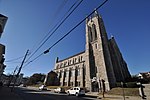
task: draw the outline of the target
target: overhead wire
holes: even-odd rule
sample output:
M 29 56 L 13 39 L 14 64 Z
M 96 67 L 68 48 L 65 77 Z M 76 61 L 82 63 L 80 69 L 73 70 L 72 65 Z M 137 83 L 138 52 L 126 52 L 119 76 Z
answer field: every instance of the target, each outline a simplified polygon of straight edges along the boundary
M 68 1 L 69 0 L 64 0 L 60 6 L 59 6 L 54 15 L 54 16 L 58 16 L 58 15 L 61 10 L 65 5 Z
M 55 18 L 59 15 L 58 14 L 64 7 L 68 1 L 69 0 L 63 0 L 63 1 L 58 8 L 54 15 L 54 19 L 57 19 Z M 19 62 L 15 62 L 15 61 L 23 58 L 25 56 L 21 56 L 21 57 L 14 58 L 14 59 L 7 60 L 4 62 L 11 63 L 21 63 Z M 49 33 L 45 35 L 45 37 L 38 43 L 40 43 L 48 36 L 50 32 Z M 30 58 L 34 55 L 37 51 L 35 53 L 30 56 Z M 51 23 L 53 23 L 54 20 L 53 19 Z M 25 62 L 26 64 L 28 60 L 26 60 Z M 53 28 L 54 29 L 56 26 Z M 32 53 L 28 54 L 29 55 Z M 0 1 L 1 3 L 1 0 Z
M 66 15 L 64 15 L 65 18 L 64 19 L 62 18 L 61 21 L 60 21 L 61 23 L 60 24 L 58 23 L 54 26 L 55 30 L 46 38 L 46 40 L 39 46 L 39 48 L 30 56 L 30 58 L 28 58 L 28 61 L 44 44 L 65 21 L 74 11 L 82 3 L 83 0 L 80 0 L 80 2 L 77 4 L 78 0 L 68 9 L 68 11 L 66 12 L 66 14 L 69 13 L 67 16 Z M 25 66 L 32 62 L 32 60 L 30 61 Z M 42 54 L 37 56 L 36 58 L 40 57 Z M 70 12 L 71 9 L 74 9 Z M 76 4 L 77 4 L 77 5 Z M 76 6 L 75 5 L 76 5 Z M 74 6 L 75 6 L 75 7 Z M 74 8 L 73 8 L 74 7 Z M 69 13 L 70 12 L 70 13 Z M 66 16 L 66 17 L 65 16 Z M 59 25 L 58 24 L 59 24 Z M 57 26 L 57 27 L 56 26 Z M 55 27 L 56 27 L 56 28 Z M 45 52 L 44 53 L 45 53 Z
M 33 59 L 28 63 L 27 62 L 26 66 L 30 63 L 34 61 L 44 54 L 48 53 L 50 50 L 51 49 L 61 41 L 67 36 L 75 29 L 86 20 L 86 18 L 90 17 L 92 14 L 105 4 L 108 0 L 106 0 L 96 8 L 88 15 L 77 24 L 69 31 L 62 37 L 51 46 L 46 50 Z
M 80 2 L 78 3 L 78 0 L 68 10 L 64 16 L 65 17 L 64 19 L 63 18 L 61 19 L 60 23 L 58 23 L 53 27 L 53 29 L 52 29 L 53 31 L 52 31 L 52 34 L 51 31 L 50 32 L 48 32 L 48 34 L 45 37 L 47 37 L 44 41 L 42 41 L 42 44 L 32 53 L 31 56 L 26 60 L 29 61 L 30 58 L 33 57 L 34 54 L 40 49 L 48 40 L 60 27 L 69 17 L 77 8 L 83 2 L 83 0 L 80 0 Z M 66 16 L 67 13 L 68 15 Z M 78 4 L 77 3 L 78 3 Z M 77 5 L 76 4 L 77 4 Z M 76 5 L 76 6 L 75 6 Z M 75 6 L 75 7 L 74 6 Z M 73 7 L 74 7 L 74 8 Z M 72 11 L 71 10 L 72 10 Z M 71 12 L 70 11 L 71 11 Z M 69 12 L 70 12 L 70 13 Z M 69 13 L 69 14 L 68 13 Z M 54 29 L 54 30 L 53 29 Z M 50 33 L 51 33 L 51 34 Z M 49 34 L 50 34 L 50 35 Z M 49 36 L 48 35 L 49 35 Z M 48 36 L 48 37 L 47 36 Z
M 63 1 L 58 8 L 55 14 L 54 13 L 55 18 L 54 19 L 58 16 L 58 14 L 61 10 L 59 9 L 63 9 L 63 8 L 67 2 L 69 0 L 63 0 Z M 14 58 L 14 59 L 7 60 L 4 62 L 6 62 L 9 63 L 7 62 L 12 63 L 21 63 L 19 62 L 13 62 L 15 61 L 23 58 L 25 56 L 21 56 L 21 57 Z M 47 37 L 50 32 L 49 33 L 45 35 L 45 37 L 38 43 L 40 43 Z M 25 64 L 27 62 L 26 60 Z M 53 19 L 52 21 L 54 21 Z M 0 1 L 1 1 L 2 0 L 0 0 Z M 54 26 L 54 28 L 55 28 L 55 27 Z
M 53 17 L 49 23 L 51 23 L 49 27 L 51 27 L 55 20 L 58 16 L 58 15 L 64 7 L 66 4 L 68 0 L 63 0 L 63 1 L 57 9 L 53 16 Z M 46 38 L 51 32 L 55 27 L 55 26 L 46 34 L 45 35 L 41 40 L 41 41 L 34 45 L 32 49 L 30 50 L 34 50 L 34 48 L 46 39 Z
M 13 59 L 7 60 L 4 62 L 10 62 L 18 60 L 24 57 L 25 56 L 21 56 Z

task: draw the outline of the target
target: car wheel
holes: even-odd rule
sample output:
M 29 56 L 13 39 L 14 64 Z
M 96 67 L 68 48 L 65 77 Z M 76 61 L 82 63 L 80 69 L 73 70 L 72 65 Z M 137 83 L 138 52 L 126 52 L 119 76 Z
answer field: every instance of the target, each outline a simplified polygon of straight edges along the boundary
M 67 91 L 67 95 L 70 95 L 69 91 L 68 93 Z
M 77 94 L 76 92 L 75 96 L 79 96 L 78 92 Z

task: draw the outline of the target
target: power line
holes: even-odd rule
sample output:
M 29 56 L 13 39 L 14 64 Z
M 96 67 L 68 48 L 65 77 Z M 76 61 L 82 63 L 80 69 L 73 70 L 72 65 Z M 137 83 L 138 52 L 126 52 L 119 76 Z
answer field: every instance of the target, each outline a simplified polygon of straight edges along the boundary
M 58 8 L 55 14 L 54 13 L 55 19 L 58 15 L 58 14 L 61 10 L 59 9 L 63 9 L 63 8 L 68 1 L 69 0 L 63 0 L 63 2 L 61 4 Z M 23 58 L 25 56 L 21 56 L 21 57 L 14 58 L 14 59 L 7 60 L 4 62 L 15 63 L 21 63 L 19 62 L 13 62 L 15 61 Z M 45 37 L 38 43 L 40 43 L 48 36 L 51 31 L 49 33 L 45 35 Z M 53 28 L 54 29 L 56 26 Z M 54 21 L 53 19 L 52 21 Z M 0 1 L 1 3 L 1 0 Z M 58 24 L 57 23 L 57 25 L 58 25 Z M 26 62 L 25 61 L 25 63 L 26 63 Z
M 54 15 L 54 16 L 58 16 L 58 15 L 60 11 L 65 5 L 68 1 L 69 0 L 64 0 L 60 6 L 59 6 Z
M 88 16 L 83 19 L 77 24 L 68 32 L 62 37 L 51 46 L 46 50 L 33 59 L 28 63 L 27 62 L 26 66 L 30 63 L 34 61 L 44 54 L 48 53 L 50 50 L 51 49 L 61 41 L 67 36 L 75 29 L 86 20 L 86 18 L 90 17 L 92 14 L 105 4 L 108 0 L 106 0 L 96 8 L 94 9 L 96 10 L 92 11 L 89 15 L 86 15 Z
M 4 62 L 12 62 L 20 59 L 24 57 L 25 56 L 21 56 L 13 59 L 7 60 Z
M 20 62 L 10 61 L 12 62 L 6 62 L 10 64 L 10 63 L 13 64 L 22 63 Z
M 57 9 L 55 13 L 54 14 L 52 20 L 48 23 L 51 23 L 50 28 L 51 26 L 54 22 L 54 21 L 58 16 L 58 15 L 62 9 L 63 9 L 66 4 L 68 0 L 63 0 L 63 1 Z M 43 39 L 47 39 L 46 38 L 50 33 L 52 31 L 49 31 L 41 40 L 41 41 L 34 45 L 32 49 L 38 45 L 42 42 L 45 40 Z M 52 29 L 53 30 L 55 27 L 52 28 Z
M 45 39 L 45 41 L 43 41 L 43 43 L 35 51 L 35 52 L 32 53 L 32 55 L 28 58 L 27 61 L 44 45 L 48 40 L 59 28 L 69 17 L 83 1 L 83 0 L 80 0 L 80 2 L 76 5 L 76 3 L 78 2 L 78 0 L 71 7 L 67 12 L 66 14 L 69 13 L 62 21 L 61 20 L 59 25 L 57 24 L 54 26 L 55 29 L 54 29 L 54 31 L 51 33 L 51 31 L 45 37 L 48 36 L 48 37 Z M 73 9 L 72 11 L 69 13 L 70 10 Z M 76 6 L 75 5 L 76 5 Z M 74 6 L 75 6 L 75 7 Z M 74 7 L 74 8 L 73 7 Z M 65 16 L 65 15 L 64 15 Z M 50 33 L 51 33 L 51 34 Z M 50 35 L 49 34 L 50 34 Z M 48 35 L 49 35 L 49 36 Z

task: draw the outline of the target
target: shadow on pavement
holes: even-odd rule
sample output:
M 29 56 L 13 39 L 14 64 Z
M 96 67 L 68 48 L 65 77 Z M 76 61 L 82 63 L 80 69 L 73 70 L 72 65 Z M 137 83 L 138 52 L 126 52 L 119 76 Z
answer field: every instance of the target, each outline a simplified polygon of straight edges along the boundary
M 90 95 L 86 95 L 82 97 L 84 97 L 95 98 L 99 97 L 97 96 Z

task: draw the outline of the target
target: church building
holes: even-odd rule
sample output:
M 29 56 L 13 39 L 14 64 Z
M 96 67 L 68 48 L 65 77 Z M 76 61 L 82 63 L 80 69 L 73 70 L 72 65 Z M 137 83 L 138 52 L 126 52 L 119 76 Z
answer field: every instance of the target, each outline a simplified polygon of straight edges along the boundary
M 89 90 L 92 91 L 98 91 L 102 89 L 102 80 L 106 81 L 105 82 L 105 86 L 106 90 L 110 90 L 111 88 L 115 87 L 117 81 L 118 82 L 125 81 L 125 79 L 130 77 L 130 74 L 128 70 L 127 65 L 118 47 L 114 37 L 111 37 L 109 40 L 108 38 L 102 17 L 95 10 L 95 12 L 91 17 L 86 19 L 86 30 L 85 34 L 86 38 L 85 51 L 84 51 L 62 60 L 56 59 L 54 71 L 58 74 L 58 77 L 60 82 L 60 86 L 77 86 L 84 87 Z

